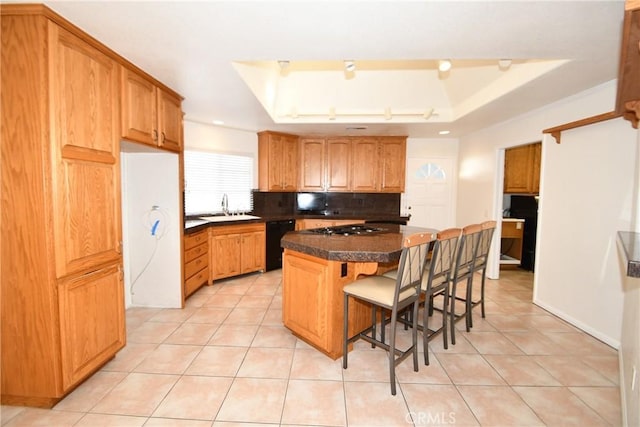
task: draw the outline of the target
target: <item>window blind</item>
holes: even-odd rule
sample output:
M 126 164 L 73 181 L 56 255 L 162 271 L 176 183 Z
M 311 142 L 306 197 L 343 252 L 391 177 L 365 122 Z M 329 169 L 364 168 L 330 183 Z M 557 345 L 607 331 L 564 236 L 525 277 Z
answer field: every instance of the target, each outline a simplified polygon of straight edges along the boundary
M 226 154 L 193 150 L 184 150 L 185 192 L 185 215 L 213 214 L 222 212 L 222 198 L 225 193 L 228 197 L 228 207 L 231 212 L 250 212 L 253 208 L 252 196 L 253 176 L 253 158 L 249 156 Z

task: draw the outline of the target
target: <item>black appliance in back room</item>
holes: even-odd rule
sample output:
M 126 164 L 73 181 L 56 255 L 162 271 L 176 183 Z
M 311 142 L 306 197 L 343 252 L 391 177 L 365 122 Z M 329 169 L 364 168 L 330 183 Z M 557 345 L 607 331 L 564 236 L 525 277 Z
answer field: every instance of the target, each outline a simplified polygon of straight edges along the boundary
M 536 236 L 537 226 L 538 204 L 537 196 L 528 196 L 512 195 L 509 212 L 509 216 L 513 218 L 520 218 L 525 220 L 524 224 L 522 248 L 521 268 L 531 271 L 534 271 L 535 259 Z

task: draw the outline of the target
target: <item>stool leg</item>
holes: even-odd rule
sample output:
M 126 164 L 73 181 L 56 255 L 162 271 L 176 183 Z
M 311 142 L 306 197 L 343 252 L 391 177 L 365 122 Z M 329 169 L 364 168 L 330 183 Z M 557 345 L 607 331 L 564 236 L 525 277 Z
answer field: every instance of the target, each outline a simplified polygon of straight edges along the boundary
M 397 311 L 392 309 L 391 320 L 390 334 L 389 351 L 388 350 L 389 358 L 390 381 L 391 387 L 391 394 L 396 396 L 395 371 L 395 351 L 396 325 Z
M 347 369 L 348 357 L 348 343 L 349 339 L 348 334 L 348 296 L 346 293 L 344 297 L 343 330 L 343 369 Z

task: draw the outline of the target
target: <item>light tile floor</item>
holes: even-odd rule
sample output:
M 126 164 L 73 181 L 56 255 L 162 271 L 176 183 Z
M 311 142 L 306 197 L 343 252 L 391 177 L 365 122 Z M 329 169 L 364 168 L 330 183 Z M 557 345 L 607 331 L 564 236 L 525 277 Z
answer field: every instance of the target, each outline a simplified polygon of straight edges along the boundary
M 201 289 L 188 300 L 185 309 L 156 309 L 134 308 L 127 311 L 128 345 L 110 362 L 51 410 L 2 406 L 2 426 L 173 426 L 177 427 L 289 425 L 294 426 L 429 426 L 438 425 L 475 426 L 547 425 L 552 426 L 616 426 L 621 424 L 617 351 L 532 304 L 532 273 L 516 270 L 502 270 L 500 281 L 487 280 L 487 318 L 482 320 L 478 306 L 474 311 L 474 328 L 468 334 L 459 322 L 455 345 L 445 350 L 440 336 L 430 343 L 430 364 L 414 372 L 409 358 L 396 369 L 399 383 L 397 396 L 390 395 L 386 352 L 359 342 L 349 356 L 349 368 L 343 371 L 340 360 L 331 360 L 291 335 L 281 322 L 281 270 L 232 279 Z M 400 340 L 407 340 L 407 334 L 400 331 Z

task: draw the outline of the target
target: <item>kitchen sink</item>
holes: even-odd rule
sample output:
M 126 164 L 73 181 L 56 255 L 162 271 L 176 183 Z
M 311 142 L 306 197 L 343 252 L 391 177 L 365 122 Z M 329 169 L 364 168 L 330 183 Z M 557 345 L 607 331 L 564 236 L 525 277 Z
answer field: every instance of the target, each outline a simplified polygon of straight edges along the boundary
M 246 214 L 240 215 L 232 215 L 202 216 L 198 218 L 211 222 L 221 222 L 238 221 L 242 221 L 260 219 L 260 217 Z

